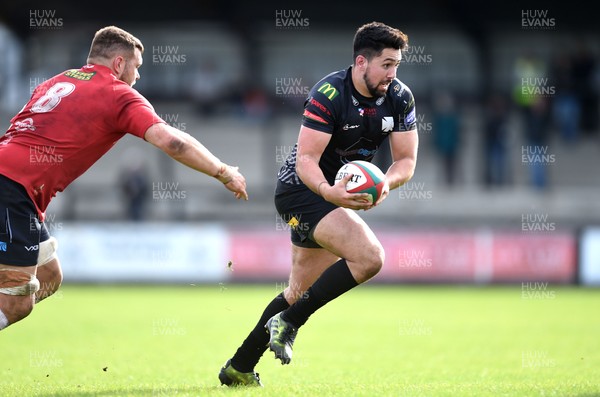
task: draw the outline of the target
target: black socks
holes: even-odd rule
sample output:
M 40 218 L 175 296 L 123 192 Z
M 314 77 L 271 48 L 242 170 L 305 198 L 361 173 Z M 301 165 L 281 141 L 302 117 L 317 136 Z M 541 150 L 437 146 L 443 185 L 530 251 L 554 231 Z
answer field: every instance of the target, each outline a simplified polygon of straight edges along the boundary
M 282 318 L 297 328 L 303 325 L 312 314 L 327 303 L 358 285 L 346 263 L 345 259 L 341 259 L 327 269 L 323 273 L 315 282 L 291 307 L 285 299 L 282 292 L 269 303 L 255 327 L 237 350 L 231 361 L 232 367 L 241 372 L 251 372 L 254 368 L 267 348 L 270 336 L 264 327 L 268 320 L 275 315 L 283 311 Z
M 341 259 L 323 272 L 323 273 L 307 291 L 304 295 L 286 310 L 282 314 L 283 320 L 289 322 L 297 328 L 303 325 L 313 313 L 330 301 L 334 299 L 358 285 L 351 273 L 348 267 L 345 259 Z
M 254 328 L 235 353 L 231 360 L 232 366 L 237 370 L 241 372 L 251 372 L 266 349 L 269 341 L 269 335 L 264 326 L 270 318 L 289 307 L 289 305 L 285 299 L 282 292 L 269 303 L 265 309 L 260 319 Z

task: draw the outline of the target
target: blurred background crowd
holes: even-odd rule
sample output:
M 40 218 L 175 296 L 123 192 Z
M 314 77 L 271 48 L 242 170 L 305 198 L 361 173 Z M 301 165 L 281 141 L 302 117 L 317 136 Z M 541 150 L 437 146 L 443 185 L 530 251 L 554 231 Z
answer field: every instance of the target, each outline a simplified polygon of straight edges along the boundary
M 411 43 L 398 70 L 398 78 L 411 88 L 416 99 L 421 143 L 416 175 L 391 202 L 365 216 L 381 221 L 439 224 L 520 224 L 522 213 L 543 212 L 562 226 L 577 227 L 600 220 L 598 157 L 599 149 L 600 41 L 594 20 L 584 8 L 555 2 L 518 6 L 432 1 L 380 6 L 358 3 L 230 4 L 226 2 L 204 2 L 192 5 L 176 0 L 160 6 L 124 4 L 117 10 L 58 1 L 51 4 L 27 2 L 3 4 L 0 9 L 0 115 L 5 129 L 37 84 L 66 69 L 83 66 L 95 30 L 113 23 L 140 37 L 146 47 L 140 80 L 135 87 L 152 102 L 158 114 L 168 123 L 195 136 L 228 163 L 237 164 L 248 179 L 251 202 L 237 207 L 218 184 L 168 160 L 164 155 L 128 136 L 49 207 L 49 212 L 64 220 L 106 219 L 253 220 L 274 216 L 272 196 L 277 171 L 294 144 L 307 92 L 322 76 L 352 64 L 352 36 L 359 25 L 376 19 L 404 30 Z M 384 146 L 375 160 L 384 169 L 390 163 L 389 153 Z

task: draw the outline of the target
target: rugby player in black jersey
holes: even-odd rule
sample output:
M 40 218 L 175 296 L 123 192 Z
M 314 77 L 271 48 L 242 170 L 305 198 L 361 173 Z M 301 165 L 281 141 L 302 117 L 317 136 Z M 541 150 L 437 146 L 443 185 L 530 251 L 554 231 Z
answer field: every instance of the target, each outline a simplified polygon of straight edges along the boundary
M 396 72 L 401 60 L 402 52 L 408 44 L 408 37 L 399 30 L 378 22 L 373 22 L 359 27 L 354 38 L 354 62 L 349 68 L 329 74 L 313 87 L 306 101 L 297 144 L 278 174 L 275 202 L 278 213 L 291 227 L 292 265 L 288 287 L 268 304 L 258 322 L 232 358 L 220 369 L 219 380 L 226 385 L 262 385 L 254 368 L 268 346 L 283 364 L 288 364 L 292 357 L 292 346 L 298 330 L 313 313 L 328 302 L 376 275 L 384 263 L 384 249 L 371 229 L 354 210 L 367 210 L 381 203 L 390 191 L 406 183 L 413 175 L 416 163 L 418 143 L 414 98 L 408 87 L 396 78 Z M 367 194 L 346 193 L 345 186 L 351 175 L 346 176 L 340 183 L 334 184 L 335 175 L 342 165 L 353 160 L 371 161 L 385 137 L 389 139 L 393 162 L 387 171 L 382 195 L 376 203 L 366 201 Z

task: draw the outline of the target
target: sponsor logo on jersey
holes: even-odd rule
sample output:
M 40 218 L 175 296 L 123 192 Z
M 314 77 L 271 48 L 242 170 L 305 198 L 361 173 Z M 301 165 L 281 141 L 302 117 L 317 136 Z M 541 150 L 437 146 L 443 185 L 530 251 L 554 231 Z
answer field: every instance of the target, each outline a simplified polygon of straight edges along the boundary
M 344 157 L 348 157 L 358 155 L 362 156 L 366 158 L 370 158 L 374 156 L 378 149 L 357 148 L 359 149 L 349 149 L 345 150 L 341 149 L 337 149 L 335 150 L 337 154 Z
M 391 132 L 393 129 L 394 125 L 394 121 L 393 117 L 392 117 L 387 116 L 382 118 L 382 131 L 385 132 Z
M 318 122 L 324 124 L 328 124 L 328 122 L 324 119 L 317 115 L 307 110 L 305 110 L 303 114 L 303 116 L 307 118 Z
M 35 244 L 37 245 L 28 246 L 24 246 L 24 247 L 28 252 L 33 251 L 37 251 L 39 249 L 39 245 Z
M 352 125 L 346 124 L 341 128 L 344 130 L 354 129 L 360 127 L 360 125 Z
M 406 89 L 399 84 L 394 86 L 394 91 L 398 97 L 401 97 L 403 94 L 405 90 Z
M 352 102 L 354 106 L 359 106 L 359 102 L 353 95 L 352 97 Z
M 324 112 L 328 115 L 331 115 L 330 111 L 327 108 L 327 107 L 322 104 L 318 101 L 312 97 L 309 99 L 309 103 L 313 105 L 319 109 L 320 110 Z
M 339 93 L 337 89 L 333 87 L 330 83 L 326 82 L 320 86 L 317 91 L 325 95 L 330 101 L 334 99 Z
M 88 81 L 97 73 L 95 72 L 83 72 L 73 69 L 74 70 L 69 70 L 63 74 L 65 75 L 65 76 L 76 79 L 81 80 Z
M 379 106 L 385 101 L 385 97 L 383 96 L 384 97 L 379 97 L 376 102 L 376 105 Z
M 409 113 L 409 114 L 405 116 L 404 123 L 405 126 L 408 126 L 412 124 L 416 121 L 416 112 L 414 108 Z
M 33 125 L 34 123 L 32 118 L 27 118 L 21 121 L 17 121 L 14 123 L 14 127 L 17 131 L 21 132 L 29 130 L 30 131 L 35 131 L 36 127 Z
M 376 116 L 377 111 L 376 108 L 365 108 L 360 107 L 358 110 L 359 114 L 361 117 L 366 115 L 368 117 L 372 117 Z
M 299 224 L 298 218 L 297 220 L 295 216 L 291 216 L 293 217 L 286 223 L 293 229 L 296 228 Z
M 1 242 L 0 240 L 0 251 L 2 251 L 6 252 L 7 250 L 7 243 L 5 242 Z

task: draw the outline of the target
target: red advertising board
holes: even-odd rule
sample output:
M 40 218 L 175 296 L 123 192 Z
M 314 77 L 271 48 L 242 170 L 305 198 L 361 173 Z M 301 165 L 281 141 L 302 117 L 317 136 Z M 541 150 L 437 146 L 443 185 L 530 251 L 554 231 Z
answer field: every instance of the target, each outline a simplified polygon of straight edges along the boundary
M 371 282 L 436 282 L 481 283 L 538 281 L 542 282 L 565 283 L 573 282 L 576 277 L 577 246 L 574 233 L 557 231 L 547 234 L 538 234 L 507 231 L 494 231 L 489 229 L 455 230 L 438 230 L 376 229 L 375 232 L 384 247 L 386 254 L 385 266 Z M 289 236 L 286 232 L 258 228 L 245 230 L 239 229 L 230 232 L 230 255 L 235 268 L 231 274 L 231 280 L 286 280 L 291 266 L 291 252 Z

